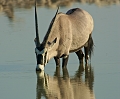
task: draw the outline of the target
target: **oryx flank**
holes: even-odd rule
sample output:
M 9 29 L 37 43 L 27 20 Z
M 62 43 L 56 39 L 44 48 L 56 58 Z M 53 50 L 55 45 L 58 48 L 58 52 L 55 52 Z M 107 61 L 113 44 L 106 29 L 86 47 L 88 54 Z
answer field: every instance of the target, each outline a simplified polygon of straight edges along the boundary
M 84 48 L 85 56 L 85 60 L 86 64 L 88 63 L 88 59 L 91 54 L 93 50 L 93 42 L 91 34 L 93 30 L 93 20 L 90 14 L 84 10 L 77 8 L 70 9 L 66 14 L 62 13 L 58 13 L 59 6 L 56 13 L 50 24 L 47 32 L 44 38 L 42 43 L 40 43 L 39 39 L 38 30 L 37 17 L 36 6 L 36 2 L 35 4 L 35 15 L 36 33 L 36 37 L 34 41 L 35 41 L 36 46 L 35 50 L 37 62 L 37 65 L 36 70 L 44 70 L 44 66 L 47 64 L 50 59 L 54 57 L 56 64 L 56 66 L 60 66 L 60 58 L 63 58 L 62 67 L 66 66 L 68 61 L 69 53 L 75 52 L 76 53 L 78 57 L 80 62 L 84 61 L 83 60 L 84 55 L 81 49 L 83 46 Z

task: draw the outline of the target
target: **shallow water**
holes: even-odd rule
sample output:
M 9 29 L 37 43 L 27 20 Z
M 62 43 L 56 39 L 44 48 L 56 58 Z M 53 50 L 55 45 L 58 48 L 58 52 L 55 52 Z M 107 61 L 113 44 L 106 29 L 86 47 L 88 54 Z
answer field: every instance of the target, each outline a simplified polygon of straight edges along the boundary
M 119 59 L 120 54 L 119 49 L 120 51 L 120 43 L 119 45 L 120 37 L 120 23 L 119 19 L 120 13 L 120 5 L 114 5 L 100 6 L 100 7 L 95 4 L 90 4 L 92 5 L 86 4 L 75 3 L 68 7 L 61 7 L 60 10 L 61 12 L 65 12 L 69 9 L 75 7 L 79 7 L 88 11 L 93 17 L 95 25 L 93 33 L 94 44 L 95 42 L 94 50 L 94 54 L 92 57 L 91 64 L 88 71 L 82 71 L 79 67 L 78 60 L 75 54 L 70 54 L 70 58 L 68 64 L 67 71 L 62 71 L 62 68 L 60 68 L 61 74 L 55 67 L 55 63 L 53 59 L 49 62 L 45 68 L 45 72 L 41 77 L 41 74 L 35 72 L 36 62 L 34 51 L 35 46 L 33 41 L 35 37 L 34 14 L 34 7 L 27 8 L 27 9 L 23 7 L 19 8 L 20 7 L 14 7 L 13 13 L 9 15 L 9 14 L 1 10 L 0 15 L 0 99 L 15 99 L 15 98 L 19 99 L 23 98 L 24 99 L 38 99 L 42 93 L 41 99 L 46 99 L 44 98 L 48 96 L 54 97 L 58 96 L 64 98 L 70 95 L 76 99 L 74 96 L 79 97 L 78 99 L 83 99 L 82 96 L 86 93 L 88 97 L 85 99 L 91 99 L 92 97 L 96 99 L 120 99 L 120 84 L 119 86 L 120 80 L 120 57 Z M 55 13 L 56 9 L 54 9 L 43 7 L 38 7 L 39 25 L 39 29 L 41 42 L 46 32 L 50 22 Z M 45 86 L 43 82 L 49 80 L 45 76 L 46 74 L 50 81 L 46 83 L 47 87 Z M 66 73 L 68 74 L 63 75 L 62 72 Z M 55 75 L 55 71 L 57 71 L 57 75 Z

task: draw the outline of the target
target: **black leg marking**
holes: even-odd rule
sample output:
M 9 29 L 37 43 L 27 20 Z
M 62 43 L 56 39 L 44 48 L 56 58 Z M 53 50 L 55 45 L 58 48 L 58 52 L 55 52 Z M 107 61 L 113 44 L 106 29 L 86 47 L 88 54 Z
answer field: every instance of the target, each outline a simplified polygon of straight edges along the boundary
M 80 64 L 78 69 L 75 74 L 75 78 L 81 78 L 84 72 L 84 65 L 82 64 Z
M 74 52 L 77 54 L 80 64 L 83 63 L 84 54 L 83 54 L 82 50 L 78 50 L 80 51 Z
M 54 72 L 54 76 L 59 77 L 60 77 L 60 67 L 56 67 L 56 71 Z
M 56 57 L 54 57 L 55 63 L 56 63 L 56 67 L 59 67 L 60 65 L 60 59 Z
M 63 74 L 63 79 L 65 80 L 69 79 L 69 73 L 67 69 L 67 67 L 63 67 L 65 68 L 62 68 Z
M 62 63 L 62 67 L 66 67 L 68 62 L 69 55 L 65 56 L 67 57 L 63 57 Z

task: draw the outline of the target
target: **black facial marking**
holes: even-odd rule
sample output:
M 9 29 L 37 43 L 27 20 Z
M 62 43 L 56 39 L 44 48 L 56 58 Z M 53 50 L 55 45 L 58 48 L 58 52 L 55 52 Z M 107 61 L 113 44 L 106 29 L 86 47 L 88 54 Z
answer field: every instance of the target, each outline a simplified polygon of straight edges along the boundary
M 37 57 L 37 64 L 39 64 L 43 65 L 44 64 L 43 61 L 43 57 L 40 53 Z
M 43 44 L 41 44 L 40 47 L 35 47 L 40 51 L 42 51 L 44 48 Z
M 44 61 L 44 66 L 46 62 L 47 52 L 45 52 Z

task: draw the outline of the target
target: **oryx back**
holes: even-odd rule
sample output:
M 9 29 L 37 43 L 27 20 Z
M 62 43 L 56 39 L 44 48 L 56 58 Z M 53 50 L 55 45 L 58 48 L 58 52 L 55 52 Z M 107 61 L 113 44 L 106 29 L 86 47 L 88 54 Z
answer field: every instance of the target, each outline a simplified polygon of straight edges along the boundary
M 89 39 L 89 35 L 92 33 L 93 29 L 93 20 L 90 14 L 87 12 L 81 9 L 77 8 L 69 10 L 66 14 L 68 14 L 68 17 L 70 21 L 72 29 L 71 28 L 72 32 L 72 43 L 70 48 L 70 52 L 74 52 L 78 50 L 84 46 L 88 40 Z

